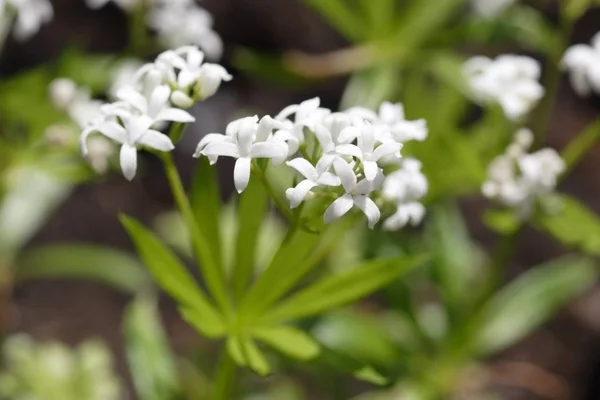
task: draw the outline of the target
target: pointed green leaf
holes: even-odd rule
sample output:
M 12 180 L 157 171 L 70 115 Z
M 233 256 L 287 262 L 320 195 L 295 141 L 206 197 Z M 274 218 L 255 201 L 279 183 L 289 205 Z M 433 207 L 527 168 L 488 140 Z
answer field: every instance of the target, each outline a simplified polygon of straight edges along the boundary
M 472 337 L 461 339 L 472 344 L 474 350 L 480 354 L 487 354 L 498 351 L 517 342 L 553 315 L 561 307 L 595 283 L 597 276 L 596 266 L 590 260 L 580 257 L 568 256 L 550 262 L 530 270 L 496 294 L 483 308 L 474 320 L 475 326 Z
M 367 262 L 347 272 L 325 278 L 293 295 L 265 314 L 260 320 L 266 323 L 271 323 L 311 316 L 359 299 L 380 289 L 398 278 L 403 274 L 425 262 L 426 257 L 419 257 L 409 258 L 397 258 L 383 259 Z
M 231 357 L 232 360 L 236 362 L 239 366 L 244 367 L 248 365 L 248 363 L 243 350 L 241 341 L 239 337 L 235 336 L 229 336 L 227 339 L 227 345 L 226 343 L 228 353 Z
M 240 197 L 238 209 L 238 219 L 237 236 L 235 254 L 235 258 L 231 275 L 233 282 L 234 292 L 238 300 L 242 297 L 252 278 L 254 271 L 258 241 L 260 237 L 259 232 L 267 209 L 268 197 L 265 189 L 261 182 L 255 179 L 250 181 L 249 185 Z
M 566 195 L 556 195 L 551 198 L 552 204 L 547 204 L 543 213 L 539 213 L 534 220 L 534 226 L 538 227 L 566 246 L 574 248 L 590 255 L 600 255 L 600 219 L 597 214 L 590 210 L 576 199 Z
M 475 247 L 470 238 L 460 211 L 455 205 L 448 205 L 434 208 L 429 219 L 430 232 L 434 257 L 433 270 L 446 304 L 453 314 L 460 314 L 470 297 L 469 288 L 473 281 L 476 266 Z
M 505 236 L 513 234 L 520 228 L 522 223 L 518 218 L 514 210 L 510 209 L 489 209 L 484 212 L 482 219 L 486 226 L 495 232 Z
M 178 308 L 183 319 L 191 326 L 208 338 L 216 338 L 223 337 L 226 333 L 226 327 L 222 321 L 222 319 L 215 319 L 205 313 L 194 308 L 182 306 Z
M 283 326 L 275 327 L 264 327 L 253 329 L 253 336 L 269 345 L 279 351 L 291 357 L 303 360 L 309 360 L 318 356 L 320 351 L 320 347 L 318 343 L 307 334 L 295 328 Z
M 82 279 L 88 279 L 100 282 L 122 291 L 133 294 L 137 293 L 150 285 L 150 280 L 139 260 L 132 255 L 114 248 L 85 244 L 68 243 L 38 247 L 26 251 L 21 254 L 17 262 L 18 266 L 15 271 L 15 278 L 17 283 L 32 279 L 51 277 L 55 278 Z
M 135 387 L 137 396 L 143 400 L 155 400 L 174 399 L 179 395 L 179 389 L 178 374 L 174 356 L 161 323 L 156 304 L 156 299 L 151 296 L 140 296 L 131 303 L 125 312 L 123 325 L 125 340 L 125 352 Z
M 360 369 L 353 374 L 355 378 L 375 385 L 382 386 L 386 385 L 390 381 L 382 375 L 371 366 L 365 366 Z
M 135 220 L 122 214 L 119 218 L 133 241 L 140 256 L 145 263 L 153 277 L 162 288 L 181 304 L 193 311 L 194 321 L 208 327 L 202 331 L 223 330 L 223 322 L 221 317 L 205 296 L 193 277 L 170 250 L 153 234 Z
M 561 155 L 565 162 L 567 167 L 567 171 L 572 170 L 591 149 L 600 139 L 600 119 L 598 119 L 589 125 L 571 141 L 561 153 Z
M 241 345 L 243 353 L 248 363 L 248 367 L 261 376 L 265 376 L 271 373 L 271 369 L 263 353 L 262 352 L 251 339 L 241 339 Z
M 207 240 L 216 261 L 220 265 L 222 265 L 222 256 L 219 230 L 219 224 L 221 197 L 216 174 L 216 168 L 210 165 L 207 157 L 200 157 L 195 170 L 193 181 L 190 192 L 190 202 L 198 227 L 202 232 L 202 236 Z
M 383 376 L 372 367 L 363 363 L 348 355 L 331 349 L 323 345 L 322 348 L 321 357 L 317 360 L 329 367 L 352 375 L 357 379 L 378 385 L 385 385 L 389 380 Z

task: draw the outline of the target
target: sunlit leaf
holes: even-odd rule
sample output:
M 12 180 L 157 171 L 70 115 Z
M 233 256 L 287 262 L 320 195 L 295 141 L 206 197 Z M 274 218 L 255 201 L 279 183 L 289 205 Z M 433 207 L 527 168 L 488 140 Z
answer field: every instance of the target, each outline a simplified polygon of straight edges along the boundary
M 269 345 L 279 351 L 291 357 L 303 360 L 307 360 L 312 359 L 318 356 L 320 351 L 320 347 L 318 343 L 308 335 L 297 329 L 285 326 L 274 326 L 272 327 L 261 327 L 253 330 L 253 336 Z
M 424 263 L 426 257 L 417 257 L 413 258 L 399 257 L 400 258 L 383 259 L 367 262 L 362 265 L 347 272 L 324 278 L 312 285 L 296 293 L 282 302 L 262 317 L 260 321 L 269 322 L 274 322 L 311 316 L 359 299 L 380 289 L 410 270 Z

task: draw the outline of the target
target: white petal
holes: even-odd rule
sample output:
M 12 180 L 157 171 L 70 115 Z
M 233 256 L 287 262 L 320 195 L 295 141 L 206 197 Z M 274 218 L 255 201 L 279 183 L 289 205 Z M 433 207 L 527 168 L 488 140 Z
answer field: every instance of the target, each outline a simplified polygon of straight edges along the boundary
M 398 152 L 402 149 L 403 145 L 399 143 L 390 142 L 388 143 L 382 144 L 377 147 L 372 154 L 370 158 L 373 161 L 377 161 L 381 158 Z
M 197 147 L 193 156 L 197 158 L 200 156 L 205 147 L 214 142 L 228 142 L 233 143 L 231 138 L 225 135 L 218 133 L 209 133 L 204 136 L 200 141 L 197 146 Z
M 357 146 L 353 144 L 343 144 L 336 146 L 335 150 L 338 154 L 355 157 L 360 160 L 363 160 L 364 156 L 364 155 L 360 148 Z
M 190 98 L 187 94 L 182 91 L 178 90 L 177 90 L 172 93 L 170 98 L 172 103 L 176 106 L 185 109 L 190 108 L 194 103 L 193 99 Z
M 354 196 L 354 204 L 361 209 L 366 216 L 367 216 L 369 229 L 373 229 L 375 225 L 380 219 L 380 211 L 376 204 L 375 204 L 373 200 L 368 197 L 364 196 Z
M 171 92 L 170 88 L 166 85 L 159 85 L 152 91 L 148 105 L 148 109 L 147 111 L 150 117 L 156 117 L 167 104 Z
M 158 113 L 155 118 L 155 121 L 170 121 L 174 122 L 187 123 L 194 122 L 195 118 L 191 114 L 186 111 L 176 108 L 166 108 Z
M 341 131 L 338 137 L 338 143 L 349 143 L 351 142 L 355 139 L 360 136 L 360 131 L 357 127 L 353 126 L 348 126 L 341 130 Z
M 238 193 L 242 193 L 246 188 L 249 182 L 250 177 L 251 165 L 251 158 L 247 157 L 237 158 L 234 168 L 234 184 Z
M 324 152 L 329 152 L 335 150 L 335 145 L 331 136 L 330 131 L 326 127 L 321 124 L 317 124 L 315 128 L 315 134 Z
M 124 143 L 127 138 L 127 132 L 122 126 L 115 122 L 111 121 L 106 122 L 102 123 L 96 127 L 96 130 L 111 139 L 119 143 Z
M 299 183 L 291 192 L 290 190 L 288 197 L 290 201 L 290 208 L 295 208 L 299 206 L 306 198 L 310 192 L 311 189 L 318 185 L 316 183 L 309 180 L 304 180 Z
M 252 144 L 250 151 L 250 158 L 268 158 L 273 159 L 274 162 L 280 164 L 284 161 L 287 156 L 288 150 L 286 145 L 282 143 L 276 142 L 260 142 Z
M 116 94 L 117 99 L 121 100 L 130 104 L 137 109 L 142 113 L 148 113 L 148 106 L 146 98 L 140 93 L 136 91 L 132 86 L 126 86 L 119 89 Z
M 290 105 L 286 107 L 276 116 L 275 115 L 275 119 L 279 120 L 283 120 L 286 119 L 297 111 L 299 106 L 297 105 Z
M 174 146 L 170 138 L 166 135 L 158 131 L 154 130 L 148 130 L 138 141 L 139 144 L 161 151 L 166 152 L 173 150 Z
M 319 185 L 332 186 L 339 186 L 341 183 L 340 179 L 335 175 L 334 174 L 329 172 L 325 172 L 318 178 L 317 182 Z
M 122 144 L 120 152 L 120 163 L 123 174 L 126 179 L 130 181 L 135 177 L 137 166 L 137 151 L 135 147 L 128 144 Z
M 323 219 L 325 223 L 330 223 L 338 219 L 347 213 L 353 207 L 354 203 L 352 196 L 345 194 L 334 201 L 327 209 L 324 214 Z
M 346 192 L 350 193 L 354 191 L 356 187 L 357 183 L 357 179 L 355 174 L 351 166 L 345 161 L 339 158 L 335 158 L 333 162 L 334 169 L 337 175 L 340 179 L 343 186 Z
M 374 161 L 364 161 L 363 164 L 364 169 L 365 177 L 368 181 L 373 181 L 377 175 L 379 168 L 376 162 Z
M 294 169 L 304 176 L 307 179 L 316 182 L 319 176 L 314 166 L 308 161 L 301 157 L 299 157 L 294 159 L 287 162 L 286 163 L 288 166 Z
M 240 158 L 240 153 L 237 145 L 231 142 L 219 141 L 221 142 L 215 141 L 207 145 L 201 153 L 207 156 L 223 156 L 236 158 Z

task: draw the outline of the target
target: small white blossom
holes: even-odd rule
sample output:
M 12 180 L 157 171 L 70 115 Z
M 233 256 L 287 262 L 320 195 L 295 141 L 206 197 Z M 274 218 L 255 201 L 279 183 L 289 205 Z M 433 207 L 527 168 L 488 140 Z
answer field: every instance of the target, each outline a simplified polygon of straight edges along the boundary
M 485 197 L 493 199 L 502 205 L 515 208 L 521 218 L 525 218 L 531 213 L 534 200 L 551 192 L 555 189 L 558 177 L 566 168 L 564 161 L 554 149 L 545 148 L 532 153 L 526 153 L 532 143 L 529 137 L 531 133 L 526 130 L 521 130 L 515 137 L 514 141 L 507 149 L 506 153 L 495 158 L 488 168 L 488 178 L 481 188 Z
M 259 123 L 258 116 L 237 119 L 227 126 L 225 135 L 213 133 L 205 136 L 198 145 L 194 157 L 207 156 L 212 163 L 216 162 L 218 156 L 232 157 L 236 159 L 234 170 L 234 183 L 238 193 L 244 192 L 249 182 L 252 158 L 265 158 L 272 159 L 275 164 L 279 164 L 284 161 L 288 153 L 288 149 L 285 143 L 267 140 L 274 129 L 281 125 L 269 116 L 263 117 Z
M 15 21 L 13 31 L 15 38 L 19 41 L 25 41 L 38 32 L 42 25 L 48 23 L 53 17 L 53 9 L 51 3 L 47 0 L 4 0 L 0 2 L 0 16 L 4 25 L 10 25 L 10 18 L 14 15 Z M 8 29 L 8 27 L 4 26 L 3 29 Z
M 600 31 L 591 39 L 591 45 L 581 44 L 577 44 L 569 48 L 565 53 L 561 62 L 561 67 L 569 72 L 571 84 L 576 92 L 581 96 L 588 96 L 593 91 L 600 94 Z
M 288 124 L 288 128 L 297 139 L 299 143 L 304 143 L 304 128 L 307 128 L 313 131 L 316 129 L 316 125 L 322 122 L 325 117 L 329 115 L 331 111 L 325 108 L 320 107 L 320 99 L 317 97 L 301 102 L 300 104 L 296 104 L 285 107 L 275 118 L 276 120 L 285 122 Z M 291 119 L 291 115 L 295 115 L 293 121 Z
M 70 79 L 66 78 L 57 78 L 51 82 L 49 89 L 50 95 L 50 99 L 52 103 L 57 109 L 62 110 L 66 110 L 76 99 L 80 93 L 76 83 Z
M 539 82 L 541 71 L 540 63 L 530 57 L 511 55 L 502 55 L 493 60 L 482 56 L 474 57 L 465 63 L 464 68 L 472 93 L 478 101 L 485 103 L 491 102 L 499 104 L 508 118 L 512 120 L 518 120 L 525 116 L 538 102 L 544 96 L 544 88 Z
M 304 158 L 297 158 L 285 163 L 289 166 L 297 171 L 305 177 L 306 179 L 300 182 L 293 188 L 291 188 L 286 191 L 286 195 L 290 202 L 290 206 L 292 209 L 298 207 L 302 201 L 306 200 L 310 195 L 312 189 L 318 186 L 339 186 L 341 183 L 340 179 L 335 175 L 328 171 L 328 167 L 322 157 L 315 167 Z
M 160 39 L 167 47 L 172 48 L 188 45 L 198 45 L 212 59 L 217 59 L 221 57 L 223 50 L 223 46 L 220 36 L 212 29 L 213 21 L 212 16 L 204 9 L 200 7 L 192 0 L 155 0 L 155 3 L 151 9 L 148 16 L 148 25 L 158 33 Z
M 418 226 L 424 218 L 426 211 L 425 207 L 419 202 L 415 202 L 403 203 L 399 203 L 397 206 L 396 212 L 385 220 L 383 224 L 383 230 L 396 231 L 404 227 L 409 224 L 412 226 Z
M 379 173 L 374 180 L 363 179 L 359 182 L 351 165 L 339 158 L 333 160 L 333 165 L 335 172 L 339 178 L 346 193 L 334 201 L 326 210 L 323 218 L 325 223 L 330 223 L 340 218 L 348 212 L 355 206 L 359 208 L 367 216 L 368 222 L 368 227 L 372 230 L 380 218 L 380 211 L 375 202 L 368 196 L 373 192 L 379 188 L 383 182 L 383 174 Z
M 472 0 L 471 3 L 474 10 L 477 14 L 485 18 L 494 18 L 500 14 L 515 2 L 515 0 Z

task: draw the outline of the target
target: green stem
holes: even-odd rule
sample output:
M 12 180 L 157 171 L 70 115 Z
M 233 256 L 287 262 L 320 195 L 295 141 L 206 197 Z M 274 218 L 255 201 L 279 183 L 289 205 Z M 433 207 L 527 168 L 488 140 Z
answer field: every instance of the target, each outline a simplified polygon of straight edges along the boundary
M 482 303 L 491 297 L 501 284 L 507 264 L 510 262 L 515 253 L 522 228 L 520 228 L 508 235 L 503 235 L 499 240 L 493 252 L 490 268 L 483 285 Z
M 235 382 L 236 365 L 227 352 L 226 346 L 225 345 L 221 351 L 221 355 L 214 375 L 214 382 L 212 399 L 217 400 L 229 400 L 233 398 Z
M 175 201 L 183 216 L 191 235 L 193 246 L 195 252 L 204 278 L 211 293 L 226 316 L 232 316 L 232 308 L 229 297 L 227 293 L 224 274 L 217 261 L 208 242 L 204 237 L 202 232 L 198 227 L 191 205 L 185 191 L 179 174 L 172 157 L 171 153 L 160 153 L 159 156 L 163 164 Z

